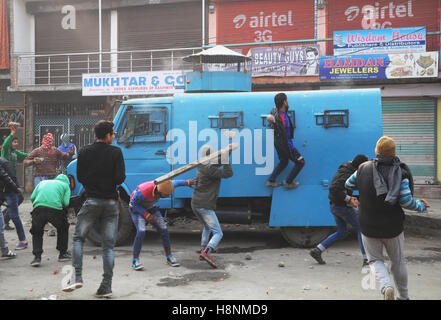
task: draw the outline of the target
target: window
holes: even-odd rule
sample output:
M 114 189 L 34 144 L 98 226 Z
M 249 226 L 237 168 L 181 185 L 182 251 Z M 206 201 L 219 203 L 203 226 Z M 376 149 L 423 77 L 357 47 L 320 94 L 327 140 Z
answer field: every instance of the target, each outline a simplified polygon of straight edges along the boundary
M 349 127 L 349 110 L 345 109 L 347 110 L 326 110 L 322 113 L 317 113 L 315 114 L 316 118 L 316 125 L 321 125 L 325 128 L 338 127 Z
M 140 142 L 165 142 L 167 133 L 166 126 L 166 116 L 167 108 L 133 108 L 129 110 L 122 126 L 123 129 L 118 138 L 118 143 L 124 143 L 128 144 Z
M 243 128 L 244 125 L 243 120 L 243 112 L 219 112 L 218 116 L 209 116 L 211 129 L 212 128 L 227 129 L 239 128 Z

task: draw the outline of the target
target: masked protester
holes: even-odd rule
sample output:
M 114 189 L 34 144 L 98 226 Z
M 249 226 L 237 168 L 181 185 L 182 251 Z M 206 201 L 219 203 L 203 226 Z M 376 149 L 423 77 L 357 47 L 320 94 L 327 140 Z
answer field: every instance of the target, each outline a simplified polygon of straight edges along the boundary
M 221 163 L 216 163 L 208 162 L 200 164 L 197 169 L 196 183 L 191 202 L 191 206 L 194 214 L 203 225 L 203 229 L 201 237 L 201 249 L 199 259 L 208 263 L 211 267 L 216 268 L 218 267 L 211 254 L 219 244 L 223 236 L 222 229 L 215 212 L 218 195 L 220 190 L 221 180 L 232 177 L 233 173 L 232 167 L 229 161 L 229 152 L 222 152 L 221 159 Z M 208 145 L 201 147 L 201 156 L 206 157 L 213 153 L 212 148 Z
M 330 184 L 328 197 L 330 201 L 330 210 L 336 222 L 337 227 L 337 231 L 332 234 L 310 251 L 310 255 L 320 264 L 325 264 L 325 262 L 320 255 L 337 241 L 344 239 L 347 235 L 347 225 L 351 224 L 357 233 L 360 247 L 363 258 L 362 268 L 368 265 L 365 250 L 362 242 L 358 219 L 358 214 L 356 209 L 358 205 L 356 197 L 352 197 L 352 191 L 345 190 L 345 181 L 358 169 L 359 165 L 367 161 L 368 157 L 366 155 L 358 154 L 353 160 L 342 163 L 339 167 Z
M 9 136 L 5 137 L 1 151 L 1 157 L 9 161 L 9 164 L 12 171 L 12 176 L 16 178 L 16 171 L 17 163 L 23 162 L 28 155 L 29 157 L 29 153 L 23 152 L 18 150 L 19 144 L 19 139 L 15 136 L 18 124 L 11 121 L 8 125 L 11 131 Z M 3 211 L 5 227 L 5 230 L 14 230 L 14 228 L 8 224 L 11 219 L 8 207 Z M 24 198 L 17 181 L 15 182 L 19 188 L 18 197 L 18 206 L 23 202 Z
M 397 300 L 408 300 L 408 276 L 404 250 L 404 213 L 403 208 L 420 212 L 425 212 L 429 205 L 425 200 L 414 200 L 413 195 L 413 180 L 411 172 L 407 165 L 401 161 L 395 154 L 396 147 L 394 139 L 384 135 L 377 142 L 375 150 L 376 158 L 361 164 L 356 172 L 352 174 L 345 184 L 346 188 L 351 190 L 358 189 L 360 197 L 359 202 L 359 220 L 363 243 L 368 259 L 370 268 L 381 285 L 381 292 L 385 300 L 395 300 L 395 290 L 388 271 L 384 263 L 383 248 L 385 248 L 391 263 L 391 270 L 398 293 Z
M 77 158 L 77 150 L 76 146 L 72 143 L 71 144 L 70 139 L 68 134 L 65 133 L 60 136 L 61 144 L 58 148 L 61 151 L 68 154 L 70 149 L 73 148 L 73 154 L 71 160 L 63 160 L 59 161 L 59 172 L 65 174 L 66 174 L 66 169 L 69 163 L 73 160 Z
M 181 266 L 171 252 L 169 231 L 158 206 L 154 204 L 161 198 L 168 198 L 173 192 L 174 188 L 182 186 L 187 186 L 191 187 L 194 183 L 193 179 L 187 180 L 169 180 L 157 185 L 152 181 L 150 181 L 140 184 L 132 194 L 130 198 L 129 209 L 132 219 L 137 231 L 134 241 L 133 248 L 133 253 L 132 268 L 135 270 L 141 270 L 145 268 L 138 259 L 141 251 L 142 245 L 146 230 L 146 221 L 152 225 L 159 233 L 161 237 L 167 262 L 171 266 L 176 267 Z
M 38 185 L 39 182 L 50 179 L 54 179 L 57 175 L 57 165 L 59 160 L 71 160 L 74 153 L 74 148 L 70 148 L 68 153 L 63 152 L 53 146 L 54 140 L 52 133 L 47 133 L 42 140 L 42 145 L 38 148 L 34 149 L 24 161 L 24 166 L 34 166 L 34 187 Z

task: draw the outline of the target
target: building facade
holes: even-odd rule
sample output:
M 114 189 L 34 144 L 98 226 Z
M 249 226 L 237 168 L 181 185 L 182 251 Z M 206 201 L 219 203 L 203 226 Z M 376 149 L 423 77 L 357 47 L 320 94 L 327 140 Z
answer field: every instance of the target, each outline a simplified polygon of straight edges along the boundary
M 17 0 L 6 3 L 9 32 L 8 47 L 10 65 L 0 71 L 3 102 L 0 111 L 11 117 L 11 109 L 17 116 L 23 114 L 23 144 L 27 152 L 39 145 L 44 134 L 51 131 L 58 140 L 61 133 L 67 133 L 79 148 L 93 139 L 92 126 L 98 119 L 112 118 L 122 97 L 115 95 L 82 95 L 82 74 L 154 72 L 164 70 L 185 70 L 189 67 L 182 62 L 182 56 L 219 43 L 253 58 L 253 91 L 268 91 L 311 90 L 353 88 L 381 88 L 383 103 L 383 133 L 392 136 L 397 142 L 397 155 L 411 167 L 418 185 L 437 185 L 441 179 L 440 111 L 441 106 L 440 49 L 440 0 L 401 0 L 395 1 L 343 0 L 138 0 L 66 1 Z M 423 71 L 432 70 L 434 76 L 352 79 L 335 80 L 323 77 L 321 63 L 326 57 L 336 57 L 334 34 L 341 31 L 394 29 L 413 28 L 411 34 L 424 28 L 425 36 L 424 51 L 416 53 L 425 56 L 436 52 L 436 61 Z M 414 53 L 411 48 L 398 53 L 408 57 Z M 404 67 L 398 70 L 404 74 L 408 71 Z

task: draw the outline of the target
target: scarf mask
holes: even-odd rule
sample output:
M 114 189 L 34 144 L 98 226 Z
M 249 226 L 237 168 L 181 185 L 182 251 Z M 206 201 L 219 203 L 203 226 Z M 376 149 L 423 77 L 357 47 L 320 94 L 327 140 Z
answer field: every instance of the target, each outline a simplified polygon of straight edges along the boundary
M 54 143 L 53 135 L 51 133 L 47 133 L 43 138 L 42 142 L 42 146 L 45 151 L 50 150 L 53 146 L 53 141 Z

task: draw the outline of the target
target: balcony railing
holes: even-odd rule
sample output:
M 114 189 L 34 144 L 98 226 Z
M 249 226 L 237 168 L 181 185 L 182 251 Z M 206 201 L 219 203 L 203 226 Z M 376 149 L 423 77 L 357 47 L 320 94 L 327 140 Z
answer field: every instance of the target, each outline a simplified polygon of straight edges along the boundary
M 102 52 L 101 54 L 97 52 L 61 54 L 55 54 L 21 55 L 15 56 L 16 79 L 13 85 L 15 89 L 26 88 L 30 89 L 35 88 L 40 89 L 46 87 L 62 86 L 81 87 L 82 78 L 82 74 L 99 73 L 134 72 L 140 72 L 174 70 L 187 70 L 192 68 L 192 64 L 184 61 L 182 58 L 188 55 L 201 51 L 201 47 L 187 48 L 156 50 L 116 51 Z

